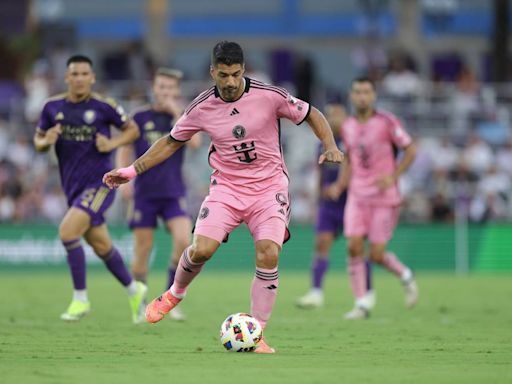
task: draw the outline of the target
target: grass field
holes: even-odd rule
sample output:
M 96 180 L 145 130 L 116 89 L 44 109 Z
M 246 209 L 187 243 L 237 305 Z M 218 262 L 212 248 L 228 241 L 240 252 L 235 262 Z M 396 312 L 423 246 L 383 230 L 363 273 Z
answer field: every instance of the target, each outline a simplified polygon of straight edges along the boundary
M 279 295 L 273 317 L 266 332 L 269 343 L 279 351 L 276 355 L 235 354 L 225 351 L 218 341 L 219 324 L 230 312 L 247 311 L 251 273 L 246 271 L 225 273 L 206 271 L 195 281 L 182 305 L 190 318 L 185 324 L 167 320 L 155 325 L 134 326 L 130 323 L 128 306 L 124 291 L 104 272 L 99 270 L 89 273 L 89 294 L 94 311 L 79 323 L 63 323 L 58 318 L 70 299 L 70 282 L 66 272 L 36 272 L 0 271 L 0 382 L 5 383 L 217 383 L 233 382 L 274 383 L 512 383 L 512 287 L 510 276 L 481 276 L 461 277 L 439 274 L 420 274 L 421 304 L 412 311 L 405 310 L 400 284 L 391 277 L 382 273 L 375 276 L 378 298 L 377 307 L 369 321 L 343 322 L 341 314 L 351 306 L 346 275 L 330 273 L 326 285 L 326 307 L 316 311 L 304 311 L 294 308 L 293 301 L 309 287 L 307 273 L 281 274 Z M 163 273 L 152 275 L 151 297 L 158 293 L 164 280 Z

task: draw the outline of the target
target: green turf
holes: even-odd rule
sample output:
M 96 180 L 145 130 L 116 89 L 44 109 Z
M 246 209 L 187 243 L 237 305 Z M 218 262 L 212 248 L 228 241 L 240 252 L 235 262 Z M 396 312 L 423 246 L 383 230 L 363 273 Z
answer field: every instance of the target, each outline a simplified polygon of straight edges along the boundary
M 13 271 L 0 273 L 0 382 L 5 383 L 234 383 L 508 383 L 512 382 L 512 287 L 509 276 L 485 276 L 460 277 L 438 274 L 420 275 L 421 303 L 413 312 L 403 308 L 401 287 L 393 278 L 383 274 L 375 275 L 379 303 L 368 321 L 347 322 L 340 319 L 351 303 L 346 276 L 339 273 L 330 273 L 326 286 L 327 304 L 323 310 L 303 311 L 295 308 L 293 302 L 308 286 L 307 274 L 281 274 L 278 302 L 266 333 L 268 341 L 279 350 L 275 356 L 228 353 L 218 342 L 219 323 L 230 313 L 247 310 L 251 272 L 222 274 L 207 270 L 195 281 L 183 306 L 190 320 L 180 324 L 166 320 L 156 325 L 133 326 L 130 322 L 128 304 L 122 288 L 102 270 L 89 274 L 89 293 L 94 311 L 79 323 L 63 323 L 58 318 L 70 298 L 70 284 L 67 274 L 60 272 L 28 272 Z M 163 282 L 164 274 L 154 274 L 151 295 L 155 295 Z

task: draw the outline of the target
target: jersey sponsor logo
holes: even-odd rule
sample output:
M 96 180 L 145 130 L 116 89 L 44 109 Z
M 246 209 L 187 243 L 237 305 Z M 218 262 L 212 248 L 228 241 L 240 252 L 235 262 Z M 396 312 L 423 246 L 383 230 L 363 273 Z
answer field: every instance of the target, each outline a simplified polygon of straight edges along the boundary
M 232 116 L 241 113 L 236 109 L 238 108 L 233 108 L 233 109 L 230 114 L 230 116 Z
M 209 214 L 209 209 L 207 207 L 203 207 L 200 212 L 199 217 L 200 220 L 202 220 L 206 218 Z
M 237 125 L 233 128 L 232 132 L 233 136 L 237 139 L 241 139 L 245 137 L 246 133 L 246 129 L 241 125 Z
M 64 116 L 63 112 L 58 112 L 55 118 L 55 120 L 63 120 L 64 118 Z
M 87 124 L 92 124 L 96 119 L 96 112 L 93 110 L 87 110 L 84 112 L 83 119 Z
M 255 143 L 256 142 L 252 141 L 249 143 L 243 143 L 239 146 L 235 145 L 232 146 L 237 154 L 241 154 L 244 156 L 242 157 L 237 156 L 238 160 L 245 163 L 250 163 L 257 159 L 257 152 L 256 154 L 255 152 L 253 157 L 251 157 L 251 152 L 256 150 L 255 149 Z
M 155 123 L 153 121 L 149 121 L 145 123 L 143 128 L 145 129 L 143 130 L 153 130 L 155 127 Z

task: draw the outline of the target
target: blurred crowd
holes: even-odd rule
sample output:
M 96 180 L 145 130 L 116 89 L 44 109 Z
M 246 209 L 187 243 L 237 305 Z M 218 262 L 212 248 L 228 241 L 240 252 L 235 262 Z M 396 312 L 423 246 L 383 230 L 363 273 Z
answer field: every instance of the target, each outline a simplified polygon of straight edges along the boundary
M 378 105 L 397 114 L 418 142 L 418 157 L 400 183 L 404 200 L 401 220 L 416 222 L 440 221 L 449 223 L 459 215 L 475 222 L 484 222 L 490 220 L 512 220 L 512 144 L 509 115 L 510 99 L 506 90 L 479 82 L 476 75 L 463 65 L 451 75 L 434 75 L 432 79 L 423 79 L 404 55 L 390 56 L 383 65 L 362 68 L 377 82 L 380 96 Z M 35 61 L 23 84 L 14 84 L 0 81 L 0 222 L 31 222 L 44 221 L 59 222 L 66 209 L 66 202 L 60 188 L 58 171 L 55 156 L 35 153 L 32 143 L 32 137 L 42 107 L 49 96 L 64 89 L 62 77 L 68 52 L 56 50 L 49 58 Z M 316 145 L 312 145 L 311 132 L 305 127 L 292 128 L 284 126 L 283 131 L 283 145 L 291 176 L 291 191 L 293 199 L 293 220 L 309 224 L 314 220 L 317 195 Z M 104 81 L 99 81 L 95 90 L 118 98 L 128 111 L 148 101 L 149 80 L 153 65 L 140 46 L 134 45 L 131 49 L 136 53 L 123 57 L 112 55 L 101 61 Z M 206 162 L 207 142 L 202 149 L 189 155 L 185 171 L 189 185 L 192 215 L 207 190 L 209 169 Z M 333 92 L 326 86 L 315 84 L 310 89 L 302 83 L 285 85 L 293 92 L 321 94 L 319 106 L 328 102 Z M 189 99 L 207 85 L 204 79 L 196 81 L 184 81 L 184 97 Z M 110 221 L 123 221 L 125 204 L 120 196 L 109 217 Z M 269 81 L 269 75 L 251 69 L 251 75 Z M 363 66 L 368 64 L 360 53 L 355 52 L 355 61 Z M 346 104 L 346 96 L 341 91 L 336 99 Z M 309 65 L 304 76 L 313 70 Z M 109 75 L 108 68 L 116 68 Z M 187 168 L 195 170 L 187 173 Z

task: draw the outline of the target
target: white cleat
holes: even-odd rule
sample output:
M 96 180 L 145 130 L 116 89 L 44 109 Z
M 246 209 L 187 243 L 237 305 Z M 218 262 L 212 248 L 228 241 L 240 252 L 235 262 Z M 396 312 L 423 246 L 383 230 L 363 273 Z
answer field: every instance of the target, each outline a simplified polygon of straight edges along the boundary
M 350 311 L 345 314 L 344 317 L 345 320 L 360 320 L 367 319 L 369 316 L 369 312 L 366 308 L 356 306 Z
M 375 290 L 368 290 L 365 296 L 366 308 L 367 306 L 368 310 L 372 310 L 375 307 L 376 303 L 376 294 Z
M 186 320 L 186 316 L 181 308 L 182 307 L 177 306 L 170 311 L 168 315 L 169 319 L 176 321 L 184 321 Z
M 410 308 L 414 307 L 417 303 L 419 298 L 419 291 L 418 287 L 414 278 L 412 278 L 407 281 L 403 282 L 405 294 L 405 301 L 406 307 Z
M 322 292 L 320 291 L 310 291 L 305 295 L 301 297 L 296 301 L 296 305 L 300 308 L 305 309 L 312 309 L 322 307 L 324 303 L 324 297 Z

